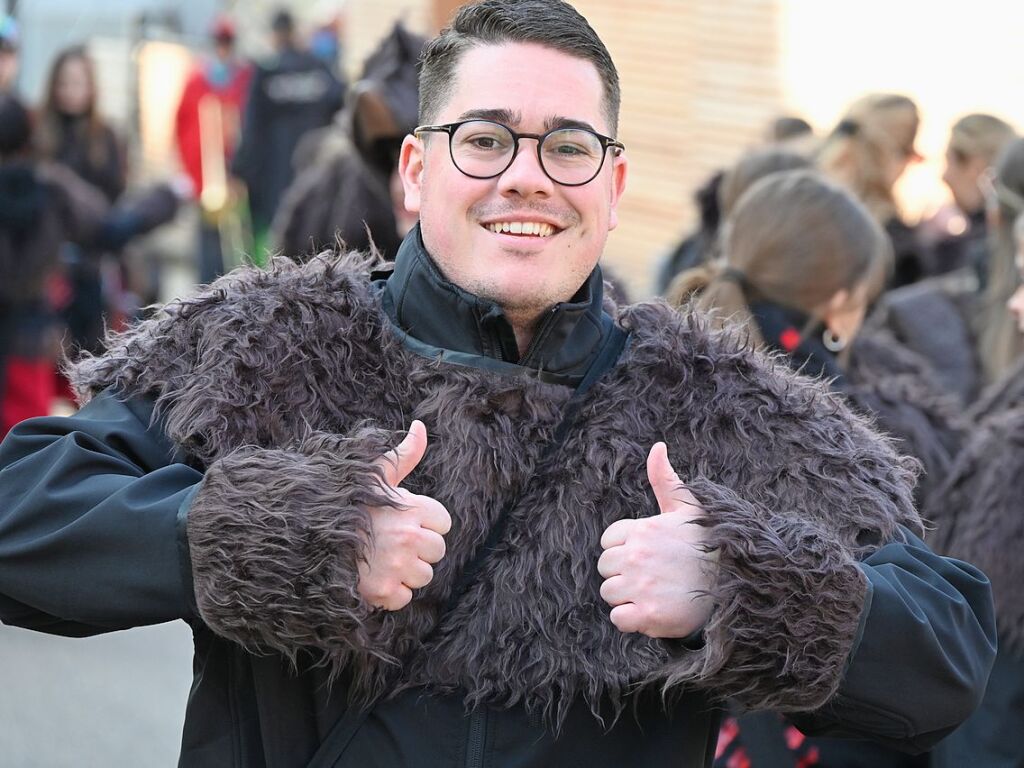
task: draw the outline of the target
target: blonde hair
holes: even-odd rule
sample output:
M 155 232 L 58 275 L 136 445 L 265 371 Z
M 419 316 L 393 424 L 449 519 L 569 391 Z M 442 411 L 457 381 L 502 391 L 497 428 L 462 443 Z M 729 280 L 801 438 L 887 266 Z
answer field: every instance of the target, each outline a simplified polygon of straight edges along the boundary
M 986 382 L 990 383 L 997 380 L 1008 370 L 1024 351 L 1024 340 L 1019 332 L 1016 320 L 1005 304 L 1020 283 L 1020 275 L 1015 262 L 1017 247 L 1014 234 L 1024 213 L 1024 139 L 1017 139 L 1007 146 L 997 162 L 993 185 L 997 193 L 999 221 L 998 226 L 990 227 L 988 242 L 989 255 L 986 286 L 979 315 L 979 353 Z
M 877 295 L 884 284 L 892 262 L 891 246 L 887 237 L 862 204 L 847 191 L 813 171 L 799 170 L 773 174 L 758 181 L 744 194 L 723 226 L 722 258 L 715 263 L 679 274 L 668 291 L 669 301 L 677 306 L 693 305 L 702 310 L 714 310 L 714 322 L 722 325 L 729 317 L 744 324 L 752 340 L 758 345 L 764 342 L 748 308 L 752 301 L 766 300 L 807 313 L 814 320 L 826 303 L 841 290 L 852 292 L 865 286 L 870 296 Z
M 883 224 L 900 214 L 887 171 L 887 161 L 892 155 L 910 157 L 916 155 L 914 147 L 920 119 L 916 103 L 908 97 L 897 94 L 870 94 L 854 102 L 819 150 L 817 157 L 818 166 L 828 175 L 842 181 L 865 205 L 878 222 Z
M 959 119 L 952 127 L 949 144 L 949 150 L 965 159 L 979 157 L 984 158 L 987 164 L 991 164 L 1016 136 L 1015 130 L 1006 122 L 992 115 L 981 113 L 972 113 Z

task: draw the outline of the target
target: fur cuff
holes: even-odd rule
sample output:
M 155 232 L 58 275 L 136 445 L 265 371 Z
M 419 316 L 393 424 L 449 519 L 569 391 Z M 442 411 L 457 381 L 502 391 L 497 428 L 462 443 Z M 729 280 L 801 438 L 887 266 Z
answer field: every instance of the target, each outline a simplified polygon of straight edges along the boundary
M 337 669 L 354 649 L 380 655 L 372 642 L 372 607 L 364 603 L 357 590 L 359 563 L 365 559 L 371 529 L 367 507 L 394 504 L 369 479 L 376 471 L 372 463 L 387 450 L 393 436 L 383 431 L 364 429 L 348 438 L 313 432 L 288 450 L 242 447 L 211 464 L 189 510 L 187 526 L 198 609 L 203 620 L 215 632 L 255 652 L 278 651 L 295 662 L 298 651 L 308 650 Z
M 686 482 L 705 510 L 710 531 L 709 548 L 718 549 L 718 575 L 713 591 L 716 607 L 704 631 L 705 647 L 678 657 L 659 675 L 666 690 L 680 684 L 694 684 L 734 701 L 744 709 L 809 710 L 823 705 L 837 690 L 854 643 L 867 586 L 854 557 L 822 528 L 786 509 L 787 515 L 766 511 L 737 497 L 733 492 L 704 478 Z

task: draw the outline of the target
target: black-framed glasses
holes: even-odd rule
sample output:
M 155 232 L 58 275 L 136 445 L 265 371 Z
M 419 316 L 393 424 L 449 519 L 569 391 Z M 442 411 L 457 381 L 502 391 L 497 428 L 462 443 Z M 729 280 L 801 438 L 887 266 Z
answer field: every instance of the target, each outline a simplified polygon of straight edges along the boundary
M 503 124 L 487 120 L 472 119 L 443 125 L 425 125 L 415 128 L 414 135 L 426 132 L 440 132 L 448 134 L 451 159 L 458 170 L 465 175 L 477 179 L 490 179 L 501 175 L 511 166 L 518 154 L 520 139 L 534 139 L 537 143 L 537 154 L 540 167 L 551 180 L 563 186 L 582 186 L 595 179 L 602 169 L 608 148 L 620 152 L 625 149 L 623 143 L 585 128 L 557 128 L 542 134 L 516 133 Z

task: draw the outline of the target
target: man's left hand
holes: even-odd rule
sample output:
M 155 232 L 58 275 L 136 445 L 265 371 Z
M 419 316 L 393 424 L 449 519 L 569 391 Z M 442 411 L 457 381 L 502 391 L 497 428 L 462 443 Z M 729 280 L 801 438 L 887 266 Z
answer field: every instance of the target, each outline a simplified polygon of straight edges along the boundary
M 647 460 L 648 477 L 660 508 L 660 515 L 645 518 L 618 520 L 607 528 L 600 541 L 604 551 L 598 562 L 598 571 L 605 580 L 600 590 L 602 598 L 612 606 L 610 619 L 621 632 L 637 632 L 656 638 L 683 638 L 700 629 L 707 621 L 712 608 L 711 598 L 707 594 L 714 576 L 715 553 L 706 553 L 707 528 L 700 524 L 704 515 L 702 507 L 681 481 L 669 462 L 666 445 L 659 442 L 652 447 Z

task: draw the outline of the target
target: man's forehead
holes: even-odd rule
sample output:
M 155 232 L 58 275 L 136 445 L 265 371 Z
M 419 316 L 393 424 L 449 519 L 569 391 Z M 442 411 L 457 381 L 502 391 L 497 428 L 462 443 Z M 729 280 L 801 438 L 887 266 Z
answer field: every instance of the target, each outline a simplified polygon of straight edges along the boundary
M 604 87 L 596 66 L 588 60 L 545 46 L 533 43 L 505 43 L 474 46 L 462 55 L 455 69 L 452 93 L 446 112 L 450 121 L 473 118 L 492 119 L 516 128 L 543 123 L 546 131 L 556 127 L 586 127 L 603 133 L 603 111 Z

